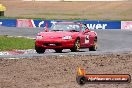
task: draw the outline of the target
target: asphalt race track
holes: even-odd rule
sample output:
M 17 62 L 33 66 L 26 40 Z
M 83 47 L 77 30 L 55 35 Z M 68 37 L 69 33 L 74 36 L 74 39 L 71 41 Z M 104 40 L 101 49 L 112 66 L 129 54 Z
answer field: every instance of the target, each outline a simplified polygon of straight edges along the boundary
M 63 50 L 63 53 L 55 53 L 55 51 L 53 50 L 45 50 L 47 51 L 43 54 L 37 54 L 34 49 L 27 51 L 29 52 L 25 54 L 15 55 L 0 55 L 0 57 L 28 57 L 39 56 L 56 55 L 84 55 L 82 54 L 86 55 L 92 54 L 97 55 L 95 54 L 114 53 L 116 52 L 117 53 L 124 52 L 122 53 L 131 52 L 132 50 L 132 31 L 128 30 L 93 30 L 97 32 L 98 36 L 98 49 L 97 51 L 93 51 L 91 52 L 87 49 L 81 49 L 80 52 L 70 52 L 70 50 Z M 23 28 L 7 27 L 0 27 L 0 35 L 17 36 L 15 37 L 19 36 L 31 38 L 35 39 L 37 33 L 42 31 L 45 29 L 41 28 Z

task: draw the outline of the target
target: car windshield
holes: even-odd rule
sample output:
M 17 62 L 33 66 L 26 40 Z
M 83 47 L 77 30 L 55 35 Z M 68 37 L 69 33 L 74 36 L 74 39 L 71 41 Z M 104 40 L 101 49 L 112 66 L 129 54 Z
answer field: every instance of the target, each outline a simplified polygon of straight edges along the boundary
M 80 27 L 79 24 L 71 24 L 59 23 L 55 23 L 57 24 L 53 24 L 51 27 L 51 31 L 68 31 L 79 32 L 80 31 Z

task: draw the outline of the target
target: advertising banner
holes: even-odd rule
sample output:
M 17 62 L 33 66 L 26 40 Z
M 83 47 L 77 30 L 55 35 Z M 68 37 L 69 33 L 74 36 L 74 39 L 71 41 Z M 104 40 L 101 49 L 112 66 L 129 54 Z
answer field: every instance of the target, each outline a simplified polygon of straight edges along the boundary
M 32 28 L 35 27 L 33 21 L 34 20 L 28 19 L 17 19 L 17 23 L 16 27 L 28 28 Z
M 40 27 L 42 28 L 46 27 L 46 24 L 48 28 L 51 27 L 54 22 L 55 22 L 57 21 L 45 20 L 39 20 L 25 19 L 17 19 L 17 26 L 15 27 L 19 27 L 32 28 Z
M 0 19 L 0 26 L 15 27 L 16 27 L 16 19 Z
M 80 21 L 77 20 L 73 22 L 81 22 L 87 24 L 87 27 L 90 29 L 121 29 L 121 21 L 86 21 L 88 20 L 84 21 L 82 20 Z M 48 24 L 48 28 L 49 27 L 53 26 L 51 25 L 57 22 L 62 22 L 66 20 L 33 20 L 34 22 L 35 27 L 45 27 L 47 23 Z
M 88 25 L 86 26 L 90 29 L 121 29 L 121 21 L 82 21 L 82 22 Z
M 48 28 L 52 26 L 52 21 L 50 20 L 33 20 L 34 27 L 40 27 L 44 28 L 46 25 L 46 23 Z
M 132 21 L 121 21 L 121 29 L 132 30 Z
M 47 25 L 48 28 L 52 26 L 52 24 L 56 23 L 57 22 L 61 22 L 66 20 L 41 20 L 25 19 L 16 19 L 18 20 L 10 19 L 3 19 L 1 20 L 0 18 L 0 26 L 14 27 L 18 27 L 31 28 L 41 27 L 43 28 Z M 97 20 L 93 21 L 85 20 L 79 20 L 81 21 L 76 20 L 76 21 L 73 22 L 81 22 L 87 24 L 87 27 L 90 29 L 121 29 L 121 21 L 97 21 L 99 20 L 95 21 Z M 130 21 L 126 22 L 122 22 L 122 29 L 127 29 L 131 28 L 131 26 L 132 22 Z

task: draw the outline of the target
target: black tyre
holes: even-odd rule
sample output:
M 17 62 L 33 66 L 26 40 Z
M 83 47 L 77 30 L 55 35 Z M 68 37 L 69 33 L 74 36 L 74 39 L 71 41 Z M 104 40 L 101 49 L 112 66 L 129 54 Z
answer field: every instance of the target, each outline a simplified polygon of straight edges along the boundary
M 62 49 L 55 49 L 56 53 L 62 53 Z
M 80 39 L 77 39 L 74 44 L 73 48 L 69 50 L 71 50 L 71 52 L 75 52 L 79 51 L 80 47 Z
M 89 47 L 89 51 L 96 51 L 97 49 L 97 37 L 95 37 L 93 46 Z
M 45 49 L 44 48 L 35 46 L 35 49 L 37 53 L 41 54 L 45 52 Z
M 83 76 L 78 76 L 76 79 L 77 83 L 80 85 L 84 85 L 86 82 L 87 81 L 85 77 Z

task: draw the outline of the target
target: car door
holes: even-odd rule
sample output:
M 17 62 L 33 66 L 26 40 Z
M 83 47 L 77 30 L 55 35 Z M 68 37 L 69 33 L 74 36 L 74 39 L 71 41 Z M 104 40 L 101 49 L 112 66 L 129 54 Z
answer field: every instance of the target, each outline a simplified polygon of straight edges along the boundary
M 90 32 L 86 25 L 82 24 L 82 47 L 87 47 L 85 46 L 89 45 L 89 32 Z

